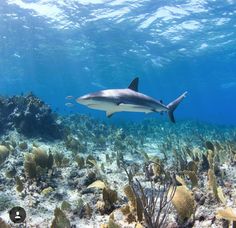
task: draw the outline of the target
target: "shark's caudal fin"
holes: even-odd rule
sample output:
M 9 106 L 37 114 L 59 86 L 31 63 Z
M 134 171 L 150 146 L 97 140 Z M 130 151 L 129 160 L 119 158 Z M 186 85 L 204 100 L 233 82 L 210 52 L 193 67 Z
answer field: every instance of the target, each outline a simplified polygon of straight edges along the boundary
M 171 122 L 175 123 L 175 121 L 174 114 L 173 114 L 175 110 L 179 104 L 186 96 L 187 92 L 184 92 L 183 94 L 173 101 L 167 105 L 168 109 L 169 109 L 168 114 L 169 118 Z

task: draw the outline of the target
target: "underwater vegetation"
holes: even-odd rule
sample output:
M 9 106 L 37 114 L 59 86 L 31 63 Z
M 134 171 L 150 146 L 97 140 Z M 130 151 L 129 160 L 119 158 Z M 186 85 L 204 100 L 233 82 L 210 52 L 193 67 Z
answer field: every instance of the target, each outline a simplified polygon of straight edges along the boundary
M 38 101 L 40 107 L 34 116 L 42 116 L 44 112 L 52 125 L 43 131 L 39 128 L 35 128 L 29 137 L 20 127 L 11 115 L 8 119 L 2 112 L 0 118 L 6 117 L 0 138 L 0 227 L 8 227 L 13 225 L 7 213 L 13 206 L 19 205 L 26 209 L 27 217 L 24 225 L 35 227 L 50 227 L 54 228 L 75 227 L 99 227 L 103 228 L 124 227 L 153 228 L 176 227 L 230 227 L 235 226 L 236 214 L 236 167 L 236 129 L 232 127 L 210 125 L 205 123 L 189 121 L 181 121 L 174 126 L 170 123 L 154 119 L 150 119 L 137 123 L 130 122 L 111 124 L 85 115 L 55 116 L 49 111 L 43 111 L 47 106 L 37 98 L 31 95 L 27 97 L 7 98 L 1 100 L 5 110 L 10 99 L 17 100 L 14 104 L 14 110 L 21 110 L 17 105 L 27 106 L 27 100 Z M 55 125 L 61 138 L 57 140 L 53 137 L 42 137 L 42 133 L 49 136 Z M 21 117 L 23 121 L 33 120 L 30 118 Z M 60 125 L 55 124 L 60 121 Z

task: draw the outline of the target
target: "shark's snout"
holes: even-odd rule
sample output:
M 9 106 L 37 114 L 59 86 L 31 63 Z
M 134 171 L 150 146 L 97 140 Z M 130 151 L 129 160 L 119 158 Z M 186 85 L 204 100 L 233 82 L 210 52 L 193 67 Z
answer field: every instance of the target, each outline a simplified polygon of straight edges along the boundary
M 81 104 L 86 105 L 89 101 L 90 99 L 88 95 L 83 95 L 85 96 L 82 96 L 76 99 L 76 102 Z

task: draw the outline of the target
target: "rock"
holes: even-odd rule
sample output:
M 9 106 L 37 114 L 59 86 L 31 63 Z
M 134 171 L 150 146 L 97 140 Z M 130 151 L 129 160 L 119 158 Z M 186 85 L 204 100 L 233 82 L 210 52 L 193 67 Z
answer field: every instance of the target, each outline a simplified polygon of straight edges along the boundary
M 59 192 L 57 192 L 54 194 L 54 198 L 58 200 L 58 201 L 62 201 L 64 198 L 64 194 Z
M 112 174 L 112 169 L 108 169 L 110 168 L 106 169 L 106 174 Z
M 210 220 L 206 220 L 208 221 L 205 221 L 201 223 L 201 227 L 212 227 L 212 221 Z
M 80 184 L 83 186 L 86 186 L 87 188 L 87 186 L 95 181 L 96 181 L 96 176 L 95 172 L 90 172 L 83 178 L 85 179 L 82 179 Z
M 198 219 L 200 222 L 205 220 L 205 215 L 201 214 Z
M 198 202 L 199 202 L 202 196 L 203 195 L 199 192 L 195 192 L 194 197 L 197 203 Z
M 194 195 L 195 200 L 199 205 L 203 205 L 205 203 L 206 197 L 203 195 L 204 194 L 198 191 L 196 191 Z
M 41 193 L 42 195 L 47 196 L 54 191 L 52 187 L 49 186 L 49 187 L 43 189 Z
M 200 205 L 204 205 L 206 199 L 207 198 L 203 195 L 200 199 L 198 203 Z
M 179 228 L 178 224 L 176 222 L 172 222 L 172 223 L 167 224 L 166 228 Z
M 69 187 L 74 188 L 72 189 L 76 188 L 76 187 L 78 183 L 76 180 L 68 180 L 68 182 L 67 182 Z

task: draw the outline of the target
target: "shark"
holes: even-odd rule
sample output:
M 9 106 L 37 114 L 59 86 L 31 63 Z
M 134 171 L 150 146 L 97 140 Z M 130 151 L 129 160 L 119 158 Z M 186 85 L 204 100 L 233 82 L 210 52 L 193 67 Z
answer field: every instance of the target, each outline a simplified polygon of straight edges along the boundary
M 132 81 L 128 87 L 123 89 L 108 89 L 95 92 L 84 95 L 76 99 L 78 103 L 86 106 L 92 109 L 101 110 L 106 112 L 106 116 L 110 117 L 116 113 L 121 112 L 130 112 L 159 113 L 164 114 L 162 113 L 167 113 L 170 121 L 175 123 L 174 111 L 180 103 L 186 96 L 188 92 L 185 92 L 173 101 L 166 105 L 163 104 L 162 100 L 158 100 L 151 97 L 138 91 L 139 80 L 138 76 L 132 80 Z

